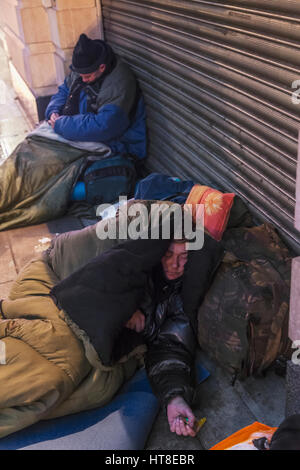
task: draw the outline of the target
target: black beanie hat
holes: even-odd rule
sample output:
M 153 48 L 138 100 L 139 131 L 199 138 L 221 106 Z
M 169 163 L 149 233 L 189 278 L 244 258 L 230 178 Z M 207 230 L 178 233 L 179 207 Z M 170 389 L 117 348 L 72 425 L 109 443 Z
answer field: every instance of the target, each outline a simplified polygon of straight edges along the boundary
M 87 37 L 86 34 L 81 34 L 73 52 L 71 70 L 81 74 L 86 74 L 91 73 L 96 71 L 101 64 L 106 64 L 108 56 L 108 48 L 106 43 L 102 40 L 97 39 L 93 40 Z

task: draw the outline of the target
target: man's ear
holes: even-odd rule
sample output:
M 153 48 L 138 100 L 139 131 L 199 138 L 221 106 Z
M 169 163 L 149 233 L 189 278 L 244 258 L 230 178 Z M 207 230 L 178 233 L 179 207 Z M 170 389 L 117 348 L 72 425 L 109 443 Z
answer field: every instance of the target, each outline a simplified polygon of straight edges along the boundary
M 99 70 L 102 74 L 104 72 L 106 68 L 106 64 L 101 64 L 99 68 Z

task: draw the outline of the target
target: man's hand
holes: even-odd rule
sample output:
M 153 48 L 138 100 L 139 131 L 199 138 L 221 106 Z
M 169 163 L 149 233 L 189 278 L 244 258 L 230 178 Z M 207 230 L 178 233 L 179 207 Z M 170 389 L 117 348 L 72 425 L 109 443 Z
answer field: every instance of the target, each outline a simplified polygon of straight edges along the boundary
M 145 327 L 145 317 L 143 313 L 139 310 L 137 310 L 128 321 L 125 326 L 130 329 L 134 330 L 139 333 L 143 331 Z
M 52 128 L 54 128 L 55 122 L 60 116 L 59 114 L 55 112 L 56 113 L 52 113 L 49 120 L 48 119 L 48 124 L 51 125 Z
M 184 400 L 181 396 L 177 396 L 170 401 L 167 406 L 167 416 L 171 432 L 174 432 L 178 435 L 190 436 L 195 437 L 196 434 L 193 428 L 195 423 L 195 417 L 191 409 Z M 184 420 L 188 417 L 188 423 Z

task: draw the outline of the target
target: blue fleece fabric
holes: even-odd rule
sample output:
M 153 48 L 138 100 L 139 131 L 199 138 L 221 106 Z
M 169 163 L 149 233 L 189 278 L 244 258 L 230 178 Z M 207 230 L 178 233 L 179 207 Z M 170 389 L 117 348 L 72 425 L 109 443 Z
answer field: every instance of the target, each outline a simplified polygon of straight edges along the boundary
M 71 140 L 77 140 L 108 143 L 109 140 L 120 138 L 129 125 L 129 118 L 123 110 L 117 106 L 113 105 L 106 105 L 101 108 L 97 114 L 91 112 L 84 114 L 77 114 L 73 116 L 61 116 L 55 123 L 54 130 L 65 138 Z
M 141 97 L 138 104 L 136 113 L 131 123 L 126 112 L 118 106 L 110 104 L 106 104 L 99 109 L 97 113 L 87 112 L 87 101 L 85 92 L 82 90 L 80 94 L 79 105 L 79 113 L 72 116 L 61 116 L 55 123 L 54 129 L 56 133 L 69 140 L 76 141 L 97 142 L 101 142 L 111 147 L 113 153 L 131 153 L 142 159 L 146 157 L 146 119 L 144 99 Z M 48 121 L 52 113 L 61 113 L 66 102 L 69 93 L 69 89 L 65 80 L 63 84 L 59 87 L 58 91 L 51 99 L 45 113 L 45 119 Z

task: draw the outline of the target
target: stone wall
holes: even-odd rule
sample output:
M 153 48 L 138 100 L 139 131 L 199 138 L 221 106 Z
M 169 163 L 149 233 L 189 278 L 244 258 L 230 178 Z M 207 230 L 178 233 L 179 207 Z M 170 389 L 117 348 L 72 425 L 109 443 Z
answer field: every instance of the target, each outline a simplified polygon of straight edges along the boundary
M 15 90 L 27 113 L 34 123 L 38 122 L 38 112 L 37 99 L 51 95 L 57 90 L 57 86 L 61 84 L 68 70 L 73 48 L 80 34 L 84 32 L 92 38 L 103 38 L 100 8 L 100 0 L 1 0 L 1 34 L 9 60 L 11 76 Z

